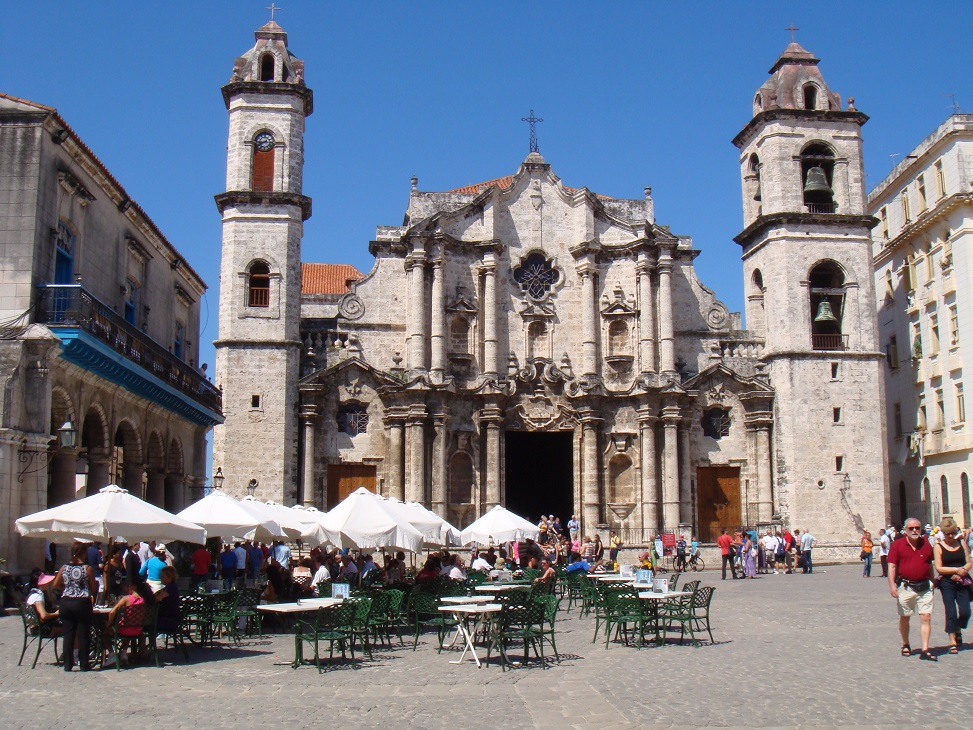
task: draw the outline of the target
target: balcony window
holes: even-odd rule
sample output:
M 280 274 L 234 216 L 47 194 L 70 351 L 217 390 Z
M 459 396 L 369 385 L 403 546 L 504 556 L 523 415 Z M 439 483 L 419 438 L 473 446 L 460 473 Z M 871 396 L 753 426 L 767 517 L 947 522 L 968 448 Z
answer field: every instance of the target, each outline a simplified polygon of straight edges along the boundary
M 263 262 L 257 262 L 251 265 L 248 276 L 247 301 L 247 306 L 252 307 L 269 307 L 270 295 L 270 273 L 269 266 Z

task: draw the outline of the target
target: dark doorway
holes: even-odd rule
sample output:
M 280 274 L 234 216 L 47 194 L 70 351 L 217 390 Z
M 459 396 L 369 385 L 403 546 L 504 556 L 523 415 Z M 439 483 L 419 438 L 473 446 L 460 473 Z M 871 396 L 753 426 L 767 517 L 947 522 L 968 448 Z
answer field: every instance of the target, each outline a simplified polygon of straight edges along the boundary
M 573 512 L 573 468 L 572 449 L 573 433 L 568 431 L 547 433 L 525 432 L 507 432 L 505 453 L 506 497 L 505 506 L 511 511 L 536 523 L 541 514 L 556 515 L 565 526 Z

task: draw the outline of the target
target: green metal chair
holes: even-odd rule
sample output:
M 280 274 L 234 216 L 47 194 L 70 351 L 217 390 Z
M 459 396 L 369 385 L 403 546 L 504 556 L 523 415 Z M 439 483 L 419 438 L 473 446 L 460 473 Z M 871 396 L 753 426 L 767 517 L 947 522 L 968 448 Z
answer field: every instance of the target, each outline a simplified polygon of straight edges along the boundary
M 605 622 L 606 638 L 605 647 L 609 647 L 612 637 L 612 630 L 614 626 L 616 639 L 621 636 L 624 643 L 628 646 L 630 632 L 634 631 L 637 635 L 638 640 L 637 647 L 642 648 L 647 620 L 640 600 L 634 588 L 626 586 L 619 590 L 612 590 L 606 593 L 606 605 Z
M 544 664 L 543 643 L 541 633 L 545 619 L 545 606 L 538 602 L 528 602 L 524 596 L 510 595 L 505 597 L 488 644 L 487 659 L 488 664 L 493 650 L 496 649 L 500 658 L 502 669 L 515 664 L 509 657 L 509 647 L 511 643 L 521 643 L 524 650 L 524 664 L 528 662 L 530 647 L 534 647 L 535 654 Z
M 582 606 L 582 614 L 584 611 L 584 589 L 586 585 L 590 585 L 591 582 L 584 570 L 575 570 L 566 574 L 565 581 L 567 601 L 567 611 L 571 610 L 572 606 L 577 604 Z
M 437 653 L 441 653 L 445 639 L 447 633 L 458 625 L 458 621 L 451 616 L 439 610 L 440 601 L 438 597 L 429 593 L 414 591 L 411 596 L 410 608 L 414 616 L 414 640 L 413 651 L 417 647 L 419 635 L 423 628 L 436 628 L 438 645 Z
M 111 625 L 110 646 L 116 658 L 115 663 L 116 671 L 121 671 L 121 659 L 123 646 L 134 639 L 145 637 L 147 642 L 147 648 L 152 656 L 157 669 L 160 665 L 155 640 L 155 624 L 158 607 L 147 603 L 140 604 L 126 607 L 117 613 Z M 133 636 L 122 635 L 122 630 L 127 632 L 138 628 L 138 633 Z
M 217 633 L 230 637 L 234 643 L 240 643 L 238 624 L 237 607 L 240 595 L 238 591 L 232 591 L 226 594 L 217 594 L 213 600 L 212 614 L 210 618 L 211 629 L 210 634 L 211 644 Z
M 262 618 L 260 612 L 255 608 L 260 604 L 261 590 L 257 588 L 245 588 L 239 591 L 239 597 L 236 608 L 237 618 L 244 618 L 244 630 L 247 636 L 252 636 L 255 628 L 258 636 L 263 636 L 262 627 Z
M 352 650 L 356 641 L 360 639 L 368 657 L 372 659 L 370 636 L 371 628 L 369 622 L 369 618 L 373 601 L 372 597 L 356 596 L 344 600 L 341 605 L 351 605 L 355 607 L 352 623 L 340 627 L 349 634 Z
M 680 644 L 682 644 L 688 632 L 693 647 L 697 647 L 701 645 L 695 634 L 696 629 L 705 630 L 709 633 L 711 643 L 713 639 L 709 623 L 709 609 L 713 593 L 715 589 L 710 585 L 697 590 L 688 604 L 679 603 L 667 608 L 660 618 L 663 643 L 672 625 L 677 623 L 680 628 Z
M 522 570 L 524 580 L 532 581 L 541 576 L 541 570 L 536 568 L 526 568 Z
M 560 664 L 560 657 L 556 646 L 555 633 L 555 626 L 556 618 L 560 603 L 560 599 L 555 595 L 547 595 L 536 598 L 535 601 L 544 607 L 544 623 L 537 627 L 536 629 L 542 648 L 544 640 L 549 643 L 554 653 L 556 661 Z
M 294 669 L 309 662 L 304 659 L 303 652 L 304 644 L 314 645 L 314 663 L 320 673 L 322 669 L 320 655 L 320 643 L 327 642 L 329 646 L 328 665 L 333 662 L 336 643 L 340 651 L 342 660 L 346 659 L 346 648 L 350 650 L 352 662 L 354 659 L 354 645 L 349 628 L 354 625 L 357 606 L 354 602 L 348 601 L 336 606 L 319 608 L 313 621 L 297 621 L 295 631 L 295 658 L 293 664 Z
M 51 622 L 45 623 L 41 621 L 35 607 L 22 601 L 19 606 L 23 623 L 24 635 L 23 646 L 18 665 L 20 666 L 29 645 L 36 642 L 37 648 L 31 667 L 33 669 L 37 662 L 45 641 L 54 643 L 55 660 L 58 660 L 57 645 L 59 634 L 54 632 L 57 623 Z

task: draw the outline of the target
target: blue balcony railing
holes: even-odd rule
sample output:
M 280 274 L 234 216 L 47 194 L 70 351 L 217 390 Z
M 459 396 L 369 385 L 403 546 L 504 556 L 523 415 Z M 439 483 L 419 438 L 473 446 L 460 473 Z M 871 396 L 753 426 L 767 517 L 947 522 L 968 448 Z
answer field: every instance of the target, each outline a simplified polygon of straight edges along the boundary
M 114 310 L 98 300 L 80 285 L 42 285 L 34 321 L 56 328 L 77 328 L 88 333 L 149 373 L 211 411 L 221 414 L 221 392 L 199 372 L 181 360 L 117 314 Z

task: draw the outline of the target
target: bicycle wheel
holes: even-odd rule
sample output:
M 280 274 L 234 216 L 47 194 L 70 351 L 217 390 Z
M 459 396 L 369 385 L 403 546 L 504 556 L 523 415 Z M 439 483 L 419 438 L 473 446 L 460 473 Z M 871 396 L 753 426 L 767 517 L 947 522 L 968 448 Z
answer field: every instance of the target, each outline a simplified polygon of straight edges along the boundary
M 699 556 L 696 556 L 691 562 L 691 567 L 694 572 L 698 572 L 703 571 L 705 567 L 703 559 Z

